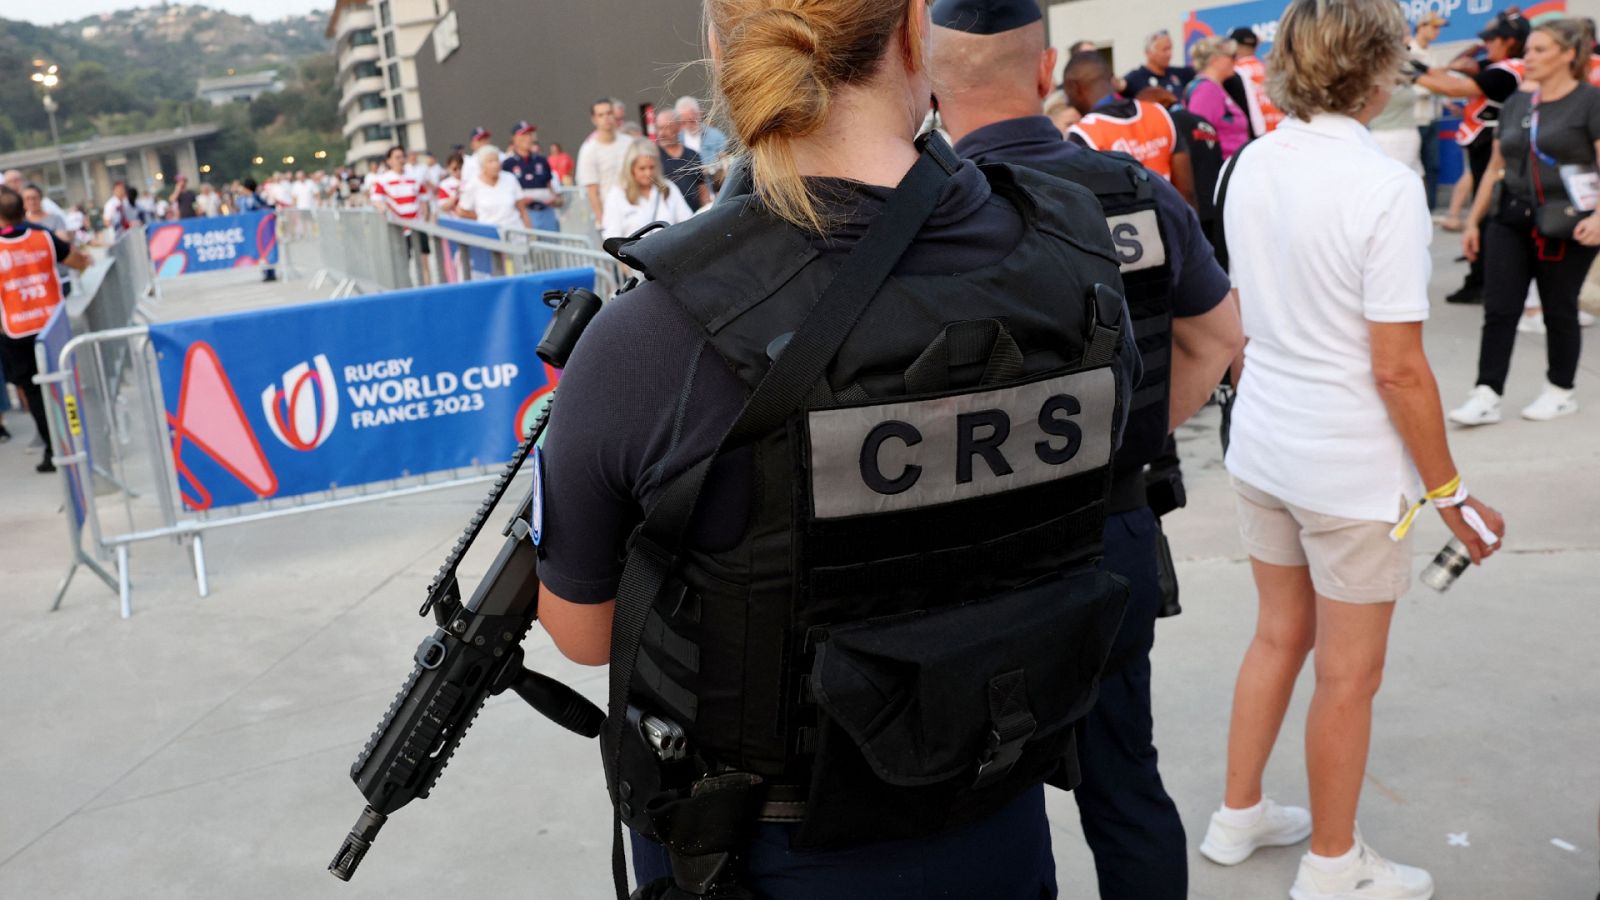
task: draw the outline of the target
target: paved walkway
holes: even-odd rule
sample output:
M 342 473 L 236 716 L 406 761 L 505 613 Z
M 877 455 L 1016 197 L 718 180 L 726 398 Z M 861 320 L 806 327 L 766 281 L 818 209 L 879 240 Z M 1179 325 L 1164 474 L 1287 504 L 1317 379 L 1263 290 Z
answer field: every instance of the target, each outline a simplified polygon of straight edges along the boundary
M 136 615 L 119 621 L 113 594 L 81 575 L 58 613 L 44 612 L 65 560 L 57 481 L 33 473 L 26 416 L 6 416 L 18 439 L 0 447 L 0 631 L 8 636 L 0 662 L 0 804 L 0 898 L 379 898 L 421 896 L 608 897 L 609 828 L 595 747 L 551 726 L 513 699 L 497 698 L 480 717 L 432 798 L 395 815 L 352 884 L 340 885 L 323 870 L 363 806 L 347 768 L 405 675 L 427 626 L 414 615 L 429 578 L 480 497 L 475 488 L 226 530 L 207 539 L 213 596 L 197 599 L 184 548 L 163 542 L 138 545 L 133 556 Z M 1600 797 L 1600 629 L 1594 573 L 1600 572 L 1600 357 L 1592 352 L 1581 376 L 1588 408 L 1575 418 L 1541 425 L 1514 419 L 1492 429 L 1453 435 L 1456 454 L 1475 489 L 1506 513 L 1511 531 L 1507 551 L 1442 596 L 1417 588 L 1398 611 L 1386 684 L 1380 696 L 1362 826 L 1383 853 L 1433 870 L 1441 898 L 1586 898 L 1597 890 L 1596 812 Z M 1196 843 L 1219 794 L 1231 683 L 1251 628 L 1254 600 L 1208 413 L 1183 433 L 1192 505 L 1169 522 L 1183 582 L 1184 616 L 1160 624 L 1155 663 L 1157 734 L 1167 781 Z M 1284 897 L 1299 850 L 1274 850 L 1225 871 L 1193 855 L 1193 897 Z M 232 274 L 169 285 L 162 317 L 310 298 L 302 282 L 263 287 Z M 1437 304 L 1427 343 L 1451 403 L 1472 379 L 1479 310 Z M 1068 795 L 1051 795 L 1062 896 L 1094 897 L 1092 869 Z M 1309 678 L 1303 680 L 1267 781 L 1280 801 L 1305 802 L 1300 740 Z M 601 698 L 604 673 L 564 664 L 535 629 L 530 663 Z M 1538 391 L 1544 354 L 1536 338 L 1519 337 L 1509 404 L 1513 409 Z M 1422 518 L 1418 565 L 1446 539 L 1434 516 Z M 1436 298 L 1460 276 L 1442 237 Z M 466 568 L 481 572 L 488 554 L 476 554 Z

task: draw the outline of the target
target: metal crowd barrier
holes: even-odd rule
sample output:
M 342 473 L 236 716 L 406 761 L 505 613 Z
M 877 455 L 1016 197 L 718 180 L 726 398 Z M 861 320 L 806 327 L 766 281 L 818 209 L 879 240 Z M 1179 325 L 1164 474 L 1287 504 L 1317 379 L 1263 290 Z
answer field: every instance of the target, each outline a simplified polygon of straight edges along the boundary
M 131 391 L 140 409 L 139 428 L 114 450 L 117 468 L 129 482 L 138 479 L 146 492 L 124 491 L 112 501 L 117 510 L 105 509 L 93 490 L 84 491 L 85 523 L 97 551 L 114 559 L 116 574 L 107 573 L 84 548 L 80 537 L 73 535 L 74 562 L 59 586 L 51 609 L 59 608 L 76 566 L 85 565 L 118 593 L 123 619 L 132 614 L 129 554 L 133 543 L 163 539 L 189 543 L 198 596 L 210 595 L 203 537 L 208 531 L 369 502 L 416 495 L 466 485 L 485 483 L 499 476 L 500 465 L 484 465 L 328 491 L 321 494 L 257 502 L 215 511 L 192 512 L 182 508 L 164 398 L 147 326 L 132 326 L 73 337 L 61 350 L 54 373 L 39 378 L 41 385 L 59 384 L 69 392 L 76 375 L 94 362 L 120 350 L 131 359 Z M 55 458 L 59 468 L 73 467 L 84 478 L 90 454 L 67 420 L 69 413 L 50 402 L 52 440 L 65 452 Z M 110 397 L 78 397 L 70 415 L 86 423 L 118 414 Z M 115 530 L 107 529 L 105 519 L 115 522 Z
M 87 514 L 103 485 L 120 492 L 131 502 L 143 496 L 131 486 L 124 451 L 130 442 L 129 424 L 140 417 L 129 410 L 123 388 L 130 375 L 138 382 L 147 373 L 127 346 L 99 347 L 70 370 L 53 370 L 42 345 L 34 346 L 39 373 L 34 380 L 46 390 L 46 422 L 58 466 L 63 469 L 64 509 L 71 509 L 76 499 L 65 470 L 72 466 L 79 478 L 86 508 L 84 526 L 90 529 L 96 548 L 101 545 L 100 520 Z M 147 301 L 159 296 L 146 244 L 144 227 L 138 226 L 119 235 L 106 254 L 83 273 L 65 304 L 71 330 L 76 334 L 115 334 L 129 330 L 144 331 L 134 320 L 150 317 Z M 117 583 L 84 548 L 81 533 L 67 517 L 72 560 L 57 589 L 52 608 L 58 607 L 78 566 L 85 566 L 114 589 Z M 62 394 L 59 404 L 51 389 L 56 387 Z M 96 415 L 82 414 L 92 408 Z
M 77 568 L 83 565 L 118 593 L 124 619 L 132 614 L 129 551 L 134 543 L 165 538 L 188 544 L 199 596 L 209 595 L 203 536 L 208 530 L 485 482 L 497 476 L 498 468 L 481 466 L 197 513 L 183 509 L 165 403 L 148 328 L 135 320 L 152 318 L 146 301 L 160 296 L 141 227 L 123 235 L 84 278 L 82 294 L 70 297 L 68 309 L 74 335 L 53 359 L 44 359 L 44 346 L 37 346 L 41 374 L 35 380 L 46 388 L 48 423 L 69 511 L 75 501 L 69 471 L 80 479 L 85 514 L 81 531 L 68 519 L 73 560 L 57 588 L 51 609 L 59 608 Z M 334 296 L 411 288 L 417 279 L 408 264 L 426 259 L 415 251 L 426 240 L 439 252 L 488 251 L 497 274 L 519 274 L 573 267 L 594 267 L 597 293 L 609 298 L 623 282 L 624 270 L 614 259 L 592 247 L 587 236 L 521 230 L 502 240 L 460 232 L 432 223 L 398 223 L 371 209 L 329 209 L 281 211 L 279 222 L 280 268 L 324 285 L 332 283 Z M 470 265 L 462 267 L 463 280 L 474 278 Z M 114 573 L 99 563 L 114 560 Z

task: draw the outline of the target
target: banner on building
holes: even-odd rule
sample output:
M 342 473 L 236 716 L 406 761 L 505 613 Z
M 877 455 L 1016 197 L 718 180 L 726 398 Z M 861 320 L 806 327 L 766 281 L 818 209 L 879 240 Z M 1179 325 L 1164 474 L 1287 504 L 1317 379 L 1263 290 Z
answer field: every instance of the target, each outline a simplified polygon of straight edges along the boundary
M 262 211 L 229 216 L 190 218 L 149 226 L 146 237 L 152 266 L 158 278 L 170 278 L 186 274 L 277 264 L 276 213 Z
M 90 442 L 84 432 L 80 415 L 81 386 L 77 380 L 77 374 L 74 370 L 70 379 L 47 384 L 48 403 L 60 413 L 58 423 L 69 435 L 57 435 L 52 452 L 58 460 L 74 451 L 68 440 L 83 454 L 86 462 L 84 466 L 69 465 L 61 467 L 68 483 L 71 505 L 70 512 L 74 529 L 80 531 L 85 523 L 86 509 L 85 487 L 80 471 L 90 471 Z M 61 351 L 72 337 L 66 302 L 57 306 L 44 328 L 36 335 L 34 351 L 40 375 L 48 375 L 57 371 Z
M 462 468 L 499 465 L 508 459 L 559 377 L 533 354 L 552 312 L 542 301 L 544 291 L 594 286 L 594 270 L 582 268 L 151 325 L 150 338 L 157 353 L 174 466 L 185 508 L 199 510 L 294 496 Z
M 1520 4 L 1508 3 L 1503 0 L 1397 0 L 1411 27 L 1425 14 L 1436 13 L 1448 20 L 1437 41 L 1441 43 L 1476 40 L 1477 34 L 1485 28 L 1497 13 L 1513 5 L 1518 6 L 1526 17 L 1535 22 L 1566 14 L 1566 0 L 1547 0 Z M 1247 2 L 1194 10 L 1184 24 L 1185 59 L 1189 58 L 1188 49 L 1204 37 L 1227 34 L 1239 27 L 1250 27 L 1260 39 L 1259 55 L 1264 55 L 1275 40 L 1278 21 L 1287 5 L 1286 0 L 1252 0 Z

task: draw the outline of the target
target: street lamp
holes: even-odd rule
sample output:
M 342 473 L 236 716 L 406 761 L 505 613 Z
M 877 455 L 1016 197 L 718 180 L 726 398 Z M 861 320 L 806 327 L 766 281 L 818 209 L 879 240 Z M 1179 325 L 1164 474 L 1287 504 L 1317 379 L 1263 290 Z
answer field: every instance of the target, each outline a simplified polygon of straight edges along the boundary
M 67 190 L 67 179 L 63 155 L 61 151 L 56 116 L 59 106 L 51 93 L 60 83 L 59 65 L 51 64 L 41 59 L 34 59 L 35 70 L 30 78 L 43 89 L 43 105 L 48 117 L 53 147 L 55 151 L 59 177 L 63 191 Z

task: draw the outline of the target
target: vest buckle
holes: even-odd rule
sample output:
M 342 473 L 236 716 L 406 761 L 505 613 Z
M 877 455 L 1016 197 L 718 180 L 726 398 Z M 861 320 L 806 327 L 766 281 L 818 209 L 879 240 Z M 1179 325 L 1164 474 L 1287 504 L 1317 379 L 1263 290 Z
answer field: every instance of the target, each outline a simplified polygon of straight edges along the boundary
M 990 680 L 988 689 L 991 720 L 992 725 L 984 751 L 979 760 L 973 787 L 978 790 L 993 785 L 1007 775 L 1021 756 L 1026 744 L 1035 732 L 1037 724 L 1028 707 L 1024 670 L 1019 669 L 996 676 Z

